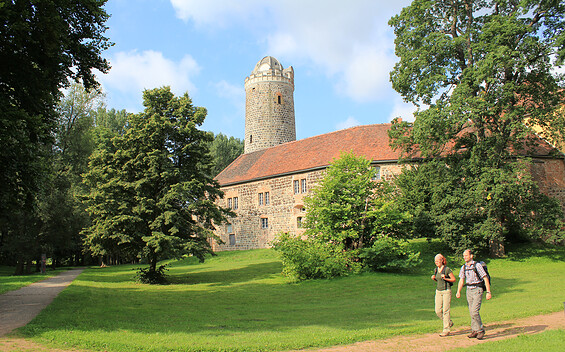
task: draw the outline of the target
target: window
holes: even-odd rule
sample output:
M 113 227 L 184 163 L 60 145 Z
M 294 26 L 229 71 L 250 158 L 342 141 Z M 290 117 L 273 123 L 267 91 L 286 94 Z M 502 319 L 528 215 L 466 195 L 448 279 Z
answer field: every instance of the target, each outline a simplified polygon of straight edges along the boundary
M 300 185 L 299 186 L 299 182 L 300 181 L 296 180 L 294 182 L 294 194 L 296 194 L 300 193 L 299 187 Z
M 264 199 L 265 206 L 266 205 L 268 205 L 270 201 L 270 199 L 269 192 L 265 192 Z
M 232 198 L 228 198 L 228 208 L 231 209 L 232 209 Z
M 302 228 L 302 222 L 303 218 L 301 217 L 297 217 L 297 228 Z
M 281 95 L 278 95 L 278 104 L 281 104 L 282 103 L 282 99 Z
M 238 209 L 238 197 L 233 197 L 233 209 Z
M 302 179 L 301 182 L 301 191 L 302 193 L 306 193 L 307 192 L 306 185 L 306 179 Z
M 261 218 L 261 228 L 263 229 L 267 229 L 268 227 L 268 218 Z
M 381 178 L 381 170 L 380 166 L 375 166 L 374 169 L 374 173 L 372 179 L 373 180 L 380 180 Z
M 259 193 L 258 196 L 258 202 L 259 206 L 263 205 L 263 193 Z
M 250 144 L 253 143 L 253 139 L 251 134 L 249 140 Z
M 229 245 L 234 246 L 236 243 L 235 234 L 229 234 Z
M 229 233 L 233 233 L 233 228 L 232 224 L 227 224 L 227 231 L 228 235 Z

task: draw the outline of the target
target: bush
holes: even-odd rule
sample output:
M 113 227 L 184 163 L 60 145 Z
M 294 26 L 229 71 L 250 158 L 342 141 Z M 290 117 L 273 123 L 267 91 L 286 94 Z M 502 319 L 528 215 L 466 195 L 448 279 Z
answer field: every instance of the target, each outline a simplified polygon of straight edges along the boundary
M 151 271 L 149 267 L 147 268 L 137 268 L 137 273 L 135 277 L 137 282 L 148 284 L 166 284 L 167 282 L 165 272 L 169 270 L 166 268 L 169 264 L 165 264 L 158 267 L 155 271 Z
M 359 256 L 365 266 L 374 271 L 408 270 L 415 267 L 421 263 L 420 252 L 412 252 L 408 247 L 408 242 L 386 236 L 382 236 L 376 240 L 371 247 L 361 249 Z
M 322 242 L 309 238 L 304 240 L 297 237 L 284 233 L 279 235 L 273 243 L 274 249 L 280 253 L 283 265 L 283 274 L 294 281 L 299 281 L 309 279 L 327 279 L 346 275 L 352 272 L 359 272 L 361 268 L 361 264 L 353 260 L 353 251 L 344 251 L 343 246 L 337 244 L 326 242 Z

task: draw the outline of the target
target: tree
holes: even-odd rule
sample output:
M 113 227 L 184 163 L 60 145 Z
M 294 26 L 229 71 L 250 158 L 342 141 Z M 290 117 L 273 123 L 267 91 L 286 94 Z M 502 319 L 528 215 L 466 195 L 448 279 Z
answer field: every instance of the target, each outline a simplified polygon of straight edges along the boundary
M 81 80 L 86 88 L 95 88 L 97 84 L 92 68 L 106 73 L 110 66 L 100 53 L 111 45 L 103 35 L 106 29 L 104 24 L 108 17 L 103 8 L 105 1 L 90 0 L 24 1 L 3 1 L 0 5 L 0 161 L 2 167 L 0 173 L 0 242 L 4 258 L 12 264 L 16 262 L 21 266 L 22 262 L 37 258 L 27 246 L 37 242 L 37 232 L 26 226 L 20 226 L 21 223 L 38 223 L 38 211 L 37 194 L 43 186 L 44 176 L 49 174 L 49 159 L 56 117 L 55 106 L 61 95 L 61 88 L 69 86 L 69 79 Z M 14 221 L 15 217 L 22 221 Z
M 177 98 L 172 94 L 169 87 L 143 91 L 145 111 L 128 117 L 128 127 L 123 135 L 117 135 L 107 144 L 93 154 L 85 180 L 91 191 L 86 198 L 87 208 L 93 219 L 93 225 L 85 231 L 87 247 L 97 255 L 113 253 L 133 257 L 142 256 L 149 261 L 149 273 L 158 273 L 157 262 L 162 259 L 190 254 L 204 260 L 206 254 L 212 253 L 208 239 L 213 236 L 214 224 L 225 222 L 225 216 L 231 214 L 228 210 L 217 206 L 213 201 L 222 196 L 218 183 L 209 176 L 211 163 L 208 146 L 212 138 L 211 134 L 198 129 L 207 114 L 204 108 L 194 107 L 187 94 Z
M 443 182 L 425 188 L 432 190 L 427 196 L 433 207 L 443 204 L 454 211 L 435 218 L 435 224 L 454 229 L 467 222 L 477 238 L 467 240 L 480 247 L 489 244 L 492 255 L 503 255 L 506 236 L 517 228 L 527 229 L 525 212 L 531 203 L 543 198 L 532 182 L 522 182 L 526 171 L 523 163 L 513 164 L 516 156 L 530 153 L 536 147 L 537 139 L 532 132 L 531 126 L 542 126 L 557 130 L 563 125 L 563 116 L 554 113 L 565 97 L 560 78 L 553 70 L 554 65 L 563 63 L 565 56 L 565 3 L 556 0 L 520 1 L 493 0 L 489 1 L 416 0 L 389 21 L 395 32 L 396 55 L 401 58 L 391 73 L 392 85 L 408 102 L 429 106 L 416 112 L 414 123 L 396 121 L 391 130 L 392 145 L 403 150 L 406 156 L 418 156 L 426 160 L 442 158 L 447 168 L 440 167 L 437 171 L 447 175 Z M 554 202 L 548 200 L 541 204 L 536 216 L 547 217 L 555 210 Z M 424 166 L 425 173 L 433 173 L 433 169 Z M 460 244 L 450 243 L 460 249 Z
M 87 91 L 82 85 L 75 83 L 66 91 L 65 97 L 57 104 L 58 119 L 54 137 L 55 141 L 52 149 L 51 170 L 42 190 L 42 196 L 39 200 L 40 214 L 42 225 L 40 240 L 42 251 L 52 258 L 53 266 L 58 266 L 61 262 L 77 263 L 82 254 L 82 238 L 80 234 L 83 228 L 89 226 L 89 219 L 84 206 L 80 200 L 80 196 L 85 192 L 82 181 L 82 174 L 87 171 L 88 159 L 95 147 L 93 134 L 95 114 L 104 106 L 103 94 L 95 90 Z
M 307 214 L 304 224 L 306 239 L 295 238 L 289 235 L 280 235 L 273 247 L 282 253 L 284 273 L 294 279 L 325 278 L 343 275 L 364 265 L 377 270 L 406 267 L 417 265 L 418 255 L 410 252 L 400 243 L 407 230 L 403 228 L 408 219 L 408 214 L 399 210 L 394 201 L 395 188 L 385 181 L 374 181 L 375 170 L 367 159 L 357 156 L 352 153 L 342 153 L 327 169 L 325 176 L 305 199 Z M 386 251 L 388 263 L 375 265 L 384 255 Z
M 228 137 L 221 133 L 215 136 L 210 146 L 210 151 L 212 155 L 213 161 L 212 175 L 216 176 L 241 154 L 243 153 L 244 147 L 243 141 L 240 139 L 232 137 Z

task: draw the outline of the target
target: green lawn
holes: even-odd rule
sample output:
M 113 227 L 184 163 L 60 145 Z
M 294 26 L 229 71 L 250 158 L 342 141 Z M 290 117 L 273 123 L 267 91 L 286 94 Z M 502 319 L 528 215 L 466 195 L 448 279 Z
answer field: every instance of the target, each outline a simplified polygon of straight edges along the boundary
M 475 345 L 471 347 L 463 349 L 453 349 L 452 351 L 495 352 L 519 351 L 524 352 L 560 352 L 565 351 L 565 330 L 550 330 L 544 332 L 532 335 L 521 335 L 515 338 Z
M 420 241 L 417 245 L 424 250 L 424 265 L 412 273 L 371 273 L 332 280 L 318 280 L 290 284 L 280 275 L 281 265 L 274 250 L 261 250 L 221 253 L 201 264 L 192 258 L 172 263 L 169 273 L 173 283 L 165 286 L 138 285 L 132 281 L 137 265 L 88 269 L 45 310 L 19 333 L 43 343 L 52 343 L 57 346 L 113 351 L 267 351 L 328 346 L 372 339 L 379 339 L 401 334 L 417 334 L 441 331 L 441 324 L 433 312 L 435 283 L 429 279 L 433 269 L 433 255 L 439 248 Z M 519 250 L 509 254 L 508 258 L 488 261 L 493 283 L 493 299 L 485 302 L 481 311 L 485 323 L 562 310 L 565 290 L 565 274 L 565 248 Z M 465 298 L 457 299 L 453 296 L 452 314 L 456 327 L 470 325 Z M 462 259 L 448 264 L 458 273 Z
M 10 291 L 16 290 L 22 287 L 27 286 L 35 282 L 40 281 L 47 278 L 55 275 L 61 272 L 61 270 L 48 270 L 46 274 L 42 274 L 36 273 L 28 275 L 18 276 L 13 276 L 14 271 L 15 271 L 14 267 L 0 266 L 0 294 Z

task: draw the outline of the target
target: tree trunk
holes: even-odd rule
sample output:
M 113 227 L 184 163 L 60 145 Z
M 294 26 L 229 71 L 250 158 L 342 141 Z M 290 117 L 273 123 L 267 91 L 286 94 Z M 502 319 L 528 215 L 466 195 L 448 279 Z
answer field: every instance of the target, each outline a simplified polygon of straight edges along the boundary
M 490 256 L 495 258 L 499 258 L 504 257 L 505 253 L 505 251 L 504 242 L 500 240 L 496 239 L 492 240 L 490 240 L 489 243 Z

